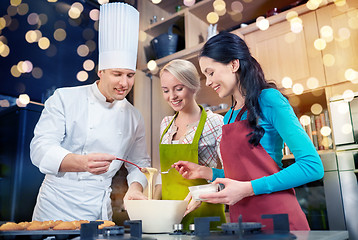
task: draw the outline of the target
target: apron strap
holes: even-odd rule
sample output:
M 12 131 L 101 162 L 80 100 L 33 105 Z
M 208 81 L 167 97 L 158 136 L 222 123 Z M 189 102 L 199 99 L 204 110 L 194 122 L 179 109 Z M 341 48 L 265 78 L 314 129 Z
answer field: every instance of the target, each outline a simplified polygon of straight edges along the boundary
M 160 139 L 160 144 L 162 141 L 162 139 L 165 134 L 168 130 L 174 121 L 178 114 L 178 112 L 176 112 L 176 113 L 171 121 L 165 129 L 162 134 L 161 138 Z
M 191 144 L 195 144 L 198 145 L 200 138 L 201 135 L 206 121 L 207 115 L 206 111 L 204 109 L 201 105 L 197 105 L 200 107 L 202 113 L 201 114 L 200 120 L 195 134 L 193 139 L 193 143 Z
M 244 105 L 240 110 L 235 120 L 236 121 L 240 121 L 242 116 L 247 109 L 246 105 Z M 236 105 L 236 100 L 235 103 L 231 108 L 231 111 L 230 116 L 228 120 L 228 124 L 230 123 L 232 116 L 234 112 L 234 109 Z
M 200 107 L 201 111 L 201 115 L 197 129 L 195 134 L 193 140 L 192 144 L 198 144 L 206 121 L 207 115 L 206 111 L 204 109 L 201 105 L 197 105 Z M 162 141 L 162 139 L 165 134 L 173 123 L 178 114 L 178 111 L 174 116 L 174 117 L 168 125 L 163 132 L 161 137 L 160 140 L 160 144 Z
M 241 118 L 247 109 L 246 105 L 244 105 L 239 112 L 237 116 L 235 121 L 240 121 L 241 119 Z

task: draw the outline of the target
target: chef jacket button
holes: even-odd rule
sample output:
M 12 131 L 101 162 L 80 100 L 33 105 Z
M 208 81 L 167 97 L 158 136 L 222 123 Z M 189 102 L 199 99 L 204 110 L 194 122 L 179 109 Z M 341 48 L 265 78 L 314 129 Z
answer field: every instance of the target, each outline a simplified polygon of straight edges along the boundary
M 122 135 L 122 132 L 119 132 L 119 135 Z

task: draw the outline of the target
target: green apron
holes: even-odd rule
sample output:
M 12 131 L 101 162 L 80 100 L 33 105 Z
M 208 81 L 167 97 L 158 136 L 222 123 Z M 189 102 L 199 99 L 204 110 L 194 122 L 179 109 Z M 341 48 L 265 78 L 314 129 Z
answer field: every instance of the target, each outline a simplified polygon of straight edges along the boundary
M 161 170 L 165 171 L 170 168 L 172 164 L 180 160 L 192 162 L 198 164 L 198 145 L 201 134 L 203 130 L 207 115 L 203 107 L 199 105 L 201 109 L 202 113 L 192 144 L 160 144 L 159 148 L 160 152 L 160 158 Z M 189 191 L 188 187 L 196 185 L 208 184 L 206 180 L 199 179 L 190 180 L 183 178 L 177 171 L 173 170 L 166 174 L 162 174 L 162 200 L 183 200 L 188 195 Z M 194 224 L 194 218 L 199 217 L 219 216 L 221 218 L 221 222 L 212 222 L 210 225 L 211 230 L 218 230 L 217 227 L 226 222 L 225 217 L 225 206 L 222 204 L 213 204 L 202 202 L 200 207 L 187 215 L 183 218 L 182 222 L 184 230 L 188 230 L 189 224 Z M 162 142 L 162 138 L 176 118 L 178 113 L 177 113 L 162 134 L 160 143 Z

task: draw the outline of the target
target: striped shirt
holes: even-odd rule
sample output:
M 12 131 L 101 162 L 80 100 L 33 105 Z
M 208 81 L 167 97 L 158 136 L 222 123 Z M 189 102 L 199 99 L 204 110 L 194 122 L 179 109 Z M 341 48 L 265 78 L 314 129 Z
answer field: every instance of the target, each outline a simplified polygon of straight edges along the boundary
M 213 168 L 221 168 L 222 165 L 219 147 L 222 135 L 223 116 L 212 112 L 213 111 L 207 110 L 207 118 L 201 135 L 199 140 L 198 153 L 198 159 L 199 165 L 202 165 Z M 162 139 L 162 144 L 173 144 L 177 143 L 182 144 L 191 144 L 193 140 L 195 133 L 199 123 L 198 121 L 188 126 L 187 132 L 185 134 L 178 142 L 173 141 L 173 137 L 177 131 L 177 127 L 174 121 L 165 134 Z M 162 136 L 164 130 L 170 123 L 175 116 L 166 116 L 162 121 L 160 128 L 160 136 Z

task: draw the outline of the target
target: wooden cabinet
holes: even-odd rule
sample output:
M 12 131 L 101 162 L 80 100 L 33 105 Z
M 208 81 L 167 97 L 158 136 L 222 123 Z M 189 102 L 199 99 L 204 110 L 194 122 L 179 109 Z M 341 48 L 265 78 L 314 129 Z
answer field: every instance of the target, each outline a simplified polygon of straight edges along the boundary
M 151 52 L 150 41 L 161 34 L 166 32 L 171 25 L 175 24 L 179 25 L 182 30 L 180 34 L 184 36 L 185 42 L 185 48 L 176 53 L 160 59 L 156 59 L 157 65 L 160 67 L 171 60 L 176 58 L 191 59 L 195 58 L 203 43 L 207 38 L 207 30 L 209 26 L 207 19 L 207 14 L 214 11 L 213 0 L 205 0 L 199 1 L 194 5 L 190 7 L 186 7 L 182 5 L 182 1 L 170 0 L 166 0 L 156 5 L 151 3 L 151 1 L 138 1 L 138 8 L 140 12 L 140 30 L 141 34 L 138 58 L 138 68 L 147 72 L 146 63 L 150 60 L 155 58 Z M 231 5 L 235 0 L 225 0 L 227 11 L 225 15 L 219 17 L 217 24 L 217 31 L 228 30 L 238 28 L 241 23 L 250 22 L 260 16 L 265 15 L 266 11 L 275 7 L 279 9 L 290 5 L 293 0 L 283 0 L 279 1 L 269 0 L 242 1 L 244 11 L 235 13 L 231 9 Z M 149 19 L 153 19 L 153 15 L 157 17 L 157 22 L 151 24 Z M 176 13 L 176 5 L 181 4 L 181 10 Z
M 315 12 L 309 12 L 299 16 L 302 20 L 303 24 L 303 30 L 299 33 L 292 33 L 290 25 L 283 14 L 282 21 L 271 26 L 266 31 L 258 30 L 245 35 L 245 40 L 249 47 L 252 54 L 261 65 L 265 74 L 266 79 L 275 81 L 278 86 L 282 87 L 281 81 L 284 77 L 288 77 L 292 79 L 293 84 L 301 83 L 305 90 L 310 90 L 307 86 L 307 80 L 312 77 L 316 78 L 319 81 L 317 87 L 324 87 L 326 84 L 321 52 L 314 48 L 314 42 L 319 36 Z M 287 89 L 286 94 L 292 94 L 292 89 Z
M 331 85 L 343 82 L 348 81 L 345 76 L 346 69 L 353 69 L 358 72 L 358 1 L 354 0 L 350 0 L 342 7 L 337 7 L 333 4 L 323 8 L 319 9 L 316 11 L 318 27 L 320 29 L 325 26 L 330 26 L 333 31 L 333 37 L 332 41 L 328 42 L 326 48 L 322 51 L 323 57 L 329 54 L 334 57 L 334 64 L 325 64 L 324 69 L 325 67 L 326 79 L 327 85 Z

